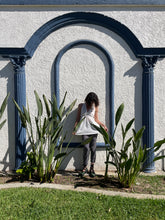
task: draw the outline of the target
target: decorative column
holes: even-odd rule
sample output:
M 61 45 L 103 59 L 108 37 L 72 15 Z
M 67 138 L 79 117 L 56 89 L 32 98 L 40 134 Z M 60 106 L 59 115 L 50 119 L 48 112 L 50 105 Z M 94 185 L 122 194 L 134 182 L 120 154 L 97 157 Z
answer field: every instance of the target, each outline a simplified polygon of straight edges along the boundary
M 26 106 L 26 87 L 25 68 L 26 58 L 22 56 L 18 57 L 12 57 L 10 58 L 11 62 L 13 65 L 15 74 L 14 75 L 14 86 L 15 92 L 14 90 L 15 96 L 15 101 L 17 102 L 21 109 L 23 109 L 23 106 Z M 17 170 L 20 166 L 23 160 L 24 161 L 26 157 L 26 132 L 25 128 L 22 127 L 21 120 L 20 120 L 17 108 L 15 106 L 15 170 Z
M 142 60 L 143 73 L 142 80 L 142 123 L 144 127 L 145 125 L 145 130 L 143 136 L 143 146 L 145 146 L 148 148 L 152 148 L 154 145 L 154 74 L 153 70 L 158 58 L 158 57 L 155 56 L 149 57 L 146 56 L 141 58 Z M 151 149 L 148 153 L 148 158 L 146 161 L 143 166 L 144 170 L 144 172 L 148 172 L 148 173 L 156 171 L 155 170 L 155 166 L 153 161 L 154 157 L 154 149 Z

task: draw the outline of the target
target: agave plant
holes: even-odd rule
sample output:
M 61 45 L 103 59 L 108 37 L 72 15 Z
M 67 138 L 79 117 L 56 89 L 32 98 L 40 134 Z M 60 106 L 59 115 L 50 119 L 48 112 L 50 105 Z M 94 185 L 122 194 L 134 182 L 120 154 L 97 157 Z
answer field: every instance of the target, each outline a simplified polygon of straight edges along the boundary
M 1 119 L 6 107 L 9 96 L 9 94 L 8 94 L 3 101 L 1 106 L 0 109 L 0 119 Z M 0 129 L 3 127 L 6 122 L 6 119 L 4 120 L 0 123 Z
M 106 158 L 105 165 L 106 163 L 105 172 L 105 179 L 109 178 L 108 177 L 108 165 L 111 164 L 115 166 L 118 176 L 119 181 L 123 187 L 129 187 L 134 184 L 137 177 L 144 168 L 143 164 L 147 160 L 148 152 L 152 149 L 145 147 L 147 146 L 142 146 L 142 139 L 143 133 L 145 128 L 143 127 L 138 131 L 136 132 L 133 128 L 132 130 L 132 134 L 130 137 L 126 138 L 129 130 L 130 130 L 133 124 L 135 119 L 130 120 L 126 126 L 125 129 L 121 123 L 122 139 L 121 147 L 119 151 L 115 148 L 117 148 L 115 138 L 115 134 L 124 109 L 124 104 L 121 104 L 118 109 L 115 115 L 115 127 L 114 132 L 112 136 L 107 133 L 101 126 L 99 127 L 93 125 L 102 135 L 103 136 L 106 147 Z M 159 150 L 161 146 L 165 143 L 165 139 L 156 142 L 153 147 L 155 152 Z M 158 160 L 163 158 L 165 156 L 161 156 L 159 157 L 155 157 L 154 161 Z M 145 164 L 148 165 L 150 164 Z
M 68 147 L 71 141 L 71 138 L 64 150 L 63 145 L 66 139 L 66 135 L 63 130 L 65 121 L 75 104 L 76 100 L 71 103 L 68 108 L 64 108 L 64 104 L 66 97 L 66 92 L 61 104 L 60 107 L 58 107 L 55 95 L 53 95 L 53 101 L 48 101 L 44 94 L 43 96 L 44 106 L 38 94 L 35 90 L 34 92 L 35 96 L 37 105 L 38 112 L 35 118 L 35 125 L 36 129 L 34 131 L 32 124 L 32 120 L 30 114 L 29 105 L 27 108 L 23 106 L 23 111 L 14 100 L 14 102 L 18 110 L 22 125 L 26 129 L 31 148 L 31 152 L 28 152 L 26 161 L 23 162 L 20 168 L 16 172 L 26 175 L 31 178 L 35 171 L 41 182 L 46 181 L 51 182 L 55 176 L 60 166 L 64 159 L 68 154 Z M 46 116 L 43 115 L 43 111 L 45 105 Z M 34 134 L 37 129 L 37 133 L 35 136 Z

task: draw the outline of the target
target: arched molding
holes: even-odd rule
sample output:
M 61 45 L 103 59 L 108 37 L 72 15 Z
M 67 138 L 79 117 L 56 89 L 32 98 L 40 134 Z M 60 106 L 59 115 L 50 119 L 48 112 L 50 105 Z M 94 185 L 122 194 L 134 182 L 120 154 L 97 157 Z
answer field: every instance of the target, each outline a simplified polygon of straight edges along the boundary
M 112 136 L 114 129 L 114 66 L 113 61 L 110 54 L 109 53 L 103 46 L 96 42 L 89 40 L 77 40 L 66 45 L 58 54 L 55 59 L 54 66 L 54 84 L 56 97 L 58 105 L 60 104 L 60 87 L 59 89 L 60 81 L 60 68 L 59 70 L 60 62 L 62 57 L 66 52 L 74 47 L 81 45 L 89 45 L 94 47 L 95 48 L 96 48 L 104 54 L 108 62 L 109 70 L 108 76 L 109 80 L 109 88 L 108 92 L 109 102 L 109 121 L 111 122 L 109 128 L 110 133 Z
M 4 57 L 5 58 L 9 58 L 13 56 L 23 56 L 27 59 L 31 58 L 41 42 L 49 35 L 55 31 L 61 28 L 72 25 L 77 24 L 90 24 L 97 25 L 101 27 L 103 27 L 115 33 L 121 37 L 128 45 L 136 57 L 140 58 L 146 56 L 157 56 L 160 58 L 164 58 L 165 56 L 165 48 L 161 47 L 162 48 L 144 48 L 140 42 L 137 38 L 131 31 L 131 30 L 121 23 L 114 19 L 109 17 L 102 14 L 87 12 L 72 12 L 57 17 L 49 21 L 40 27 L 30 38 L 26 44 L 24 48 L 14 48 L 10 47 L 6 48 L 5 47 L 1 48 L 0 46 L 0 56 Z
M 41 42 L 49 35 L 53 32 L 59 29 L 70 25 L 79 24 L 91 24 L 100 26 L 112 31 L 121 37 L 129 46 L 137 58 L 139 56 L 139 54 L 143 54 L 143 48 L 140 42 L 132 32 L 124 25 L 112 18 L 97 13 L 83 12 L 74 12 L 72 13 L 68 13 L 61 16 L 55 18 L 49 21 L 42 26 L 34 33 L 25 46 L 25 49 L 28 53 L 30 57 L 32 57 L 35 51 Z

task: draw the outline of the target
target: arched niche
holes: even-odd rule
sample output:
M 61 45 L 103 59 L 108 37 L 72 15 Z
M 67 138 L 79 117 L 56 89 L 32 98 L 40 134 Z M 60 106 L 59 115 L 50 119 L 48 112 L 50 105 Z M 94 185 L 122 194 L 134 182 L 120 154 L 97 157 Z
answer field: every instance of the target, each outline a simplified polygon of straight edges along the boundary
M 54 82 L 55 92 L 57 100 L 58 106 L 60 102 L 60 87 L 59 89 L 60 81 L 60 62 L 62 57 L 66 52 L 74 47 L 82 45 L 89 45 L 95 48 L 96 48 L 104 54 L 107 60 L 109 68 L 108 77 L 109 81 L 108 83 L 109 87 L 108 89 L 108 93 L 109 101 L 108 99 L 109 107 L 109 113 L 108 111 L 109 117 L 109 122 L 110 120 L 109 129 L 110 133 L 112 136 L 114 129 L 114 66 L 113 61 L 110 54 L 109 53 L 103 46 L 96 42 L 89 40 L 79 40 L 72 42 L 65 46 L 58 54 L 55 59 L 54 66 Z M 100 145 L 103 145 L 101 142 Z

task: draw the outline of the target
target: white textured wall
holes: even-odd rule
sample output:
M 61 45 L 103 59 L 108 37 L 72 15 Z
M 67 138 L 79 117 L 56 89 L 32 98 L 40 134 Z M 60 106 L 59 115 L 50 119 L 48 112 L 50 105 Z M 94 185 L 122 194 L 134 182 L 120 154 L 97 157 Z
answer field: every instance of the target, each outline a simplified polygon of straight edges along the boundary
M 115 110 L 123 101 L 125 104 L 125 110 L 123 116 L 123 124 L 126 124 L 131 118 L 136 117 L 135 128 L 138 129 L 141 127 L 141 83 L 142 74 L 141 61 L 136 59 L 134 55 L 126 43 L 116 34 L 101 27 L 90 25 L 75 25 L 63 28 L 49 35 L 39 46 L 32 59 L 27 61 L 26 66 L 27 96 L 32 114 L 35 115 L 36 111 L 36 107 L 34 93 L 35 88 L 40 95 L 44 93 L 47 97 L 51 97 L 51 93 L 53 90 L 53 84 L 54 60 L 60 50 L 69 43 L 79 39 L 86 39 L 96 41 L 108 50 L 113 59 L 115 68 Z M 144 47 L 165 47 L 165 15 L 164 8 L 146 7 L 115 8 L 111 7 L 102 8 L 94 7 L 89 8 L 85 7 L 79 7 L 71 8 L 67 7 L 59 8 L 53 7 L 51 8 L 27 7 L 16 8 L 12 9 L 6 8 L 1 8 L 0 13 L 1 24 L 0 27 L 0 47 L 24 47 L 27 41 L 38 28 L 51 19 L 63 14 L 73 11 L 92 11 L 106 15 L 126 25 L 135 35 L 140 41 Z M 77 103 L 82 102 L 89 91 L 95 91 L 98 95 L 100 99 L 100 110 L 99 114 L 100 120 L 108 125 L 107 115 L 106 96 L 108 85 L 107 81 L 108 65 L 104 55 L 92 47 L 86 45 L 74 48 L 66 52 L 60 61 L 60 94 L 61 100 L 66 90 L 68 92 L 66 104 L 68 104 L 76 98 L 78 99 Z M 0 132 L 0 169 L 14 169 L 14 109 L 11 99 L 9 103 L 10 109 L 4 113 L 4 119 L 8 114 L 10 120 Z M 164 86 L 165 78 L 164 73 L 165 65 L 165 61 L 161 60 L 156 64 L 155 71 L 155 140 L 163 138 L 165 125 L 164 114 L 165 116 L 164 104 L 165 90 Z M 0 86 L 1 90 L 0 97 L 0 104 L 9 90 L 14 97 L 13 78 L 13 72 L 12 67 L 9 61 L 0 60 Z M 82 149 L 77 149 L 71 158 L 64 164 L 63 168 L 73 169 L 74 167 L 79 168 L 78 157 L 82 162 Z M 104 169 L 105 151 L 100 149 L 97 153 L 96 169 Z M 76 111 L 73 111 L 71 119 L 71 128 L 73 125 Z M 118 143 L 120 147 L 120 132 L 118 131 L 117 135 Z M 157 169 L 161 169 L 162 163 L 156 163 Z M 100 136 L 97 141 L 102 142 L 102 138 Z

